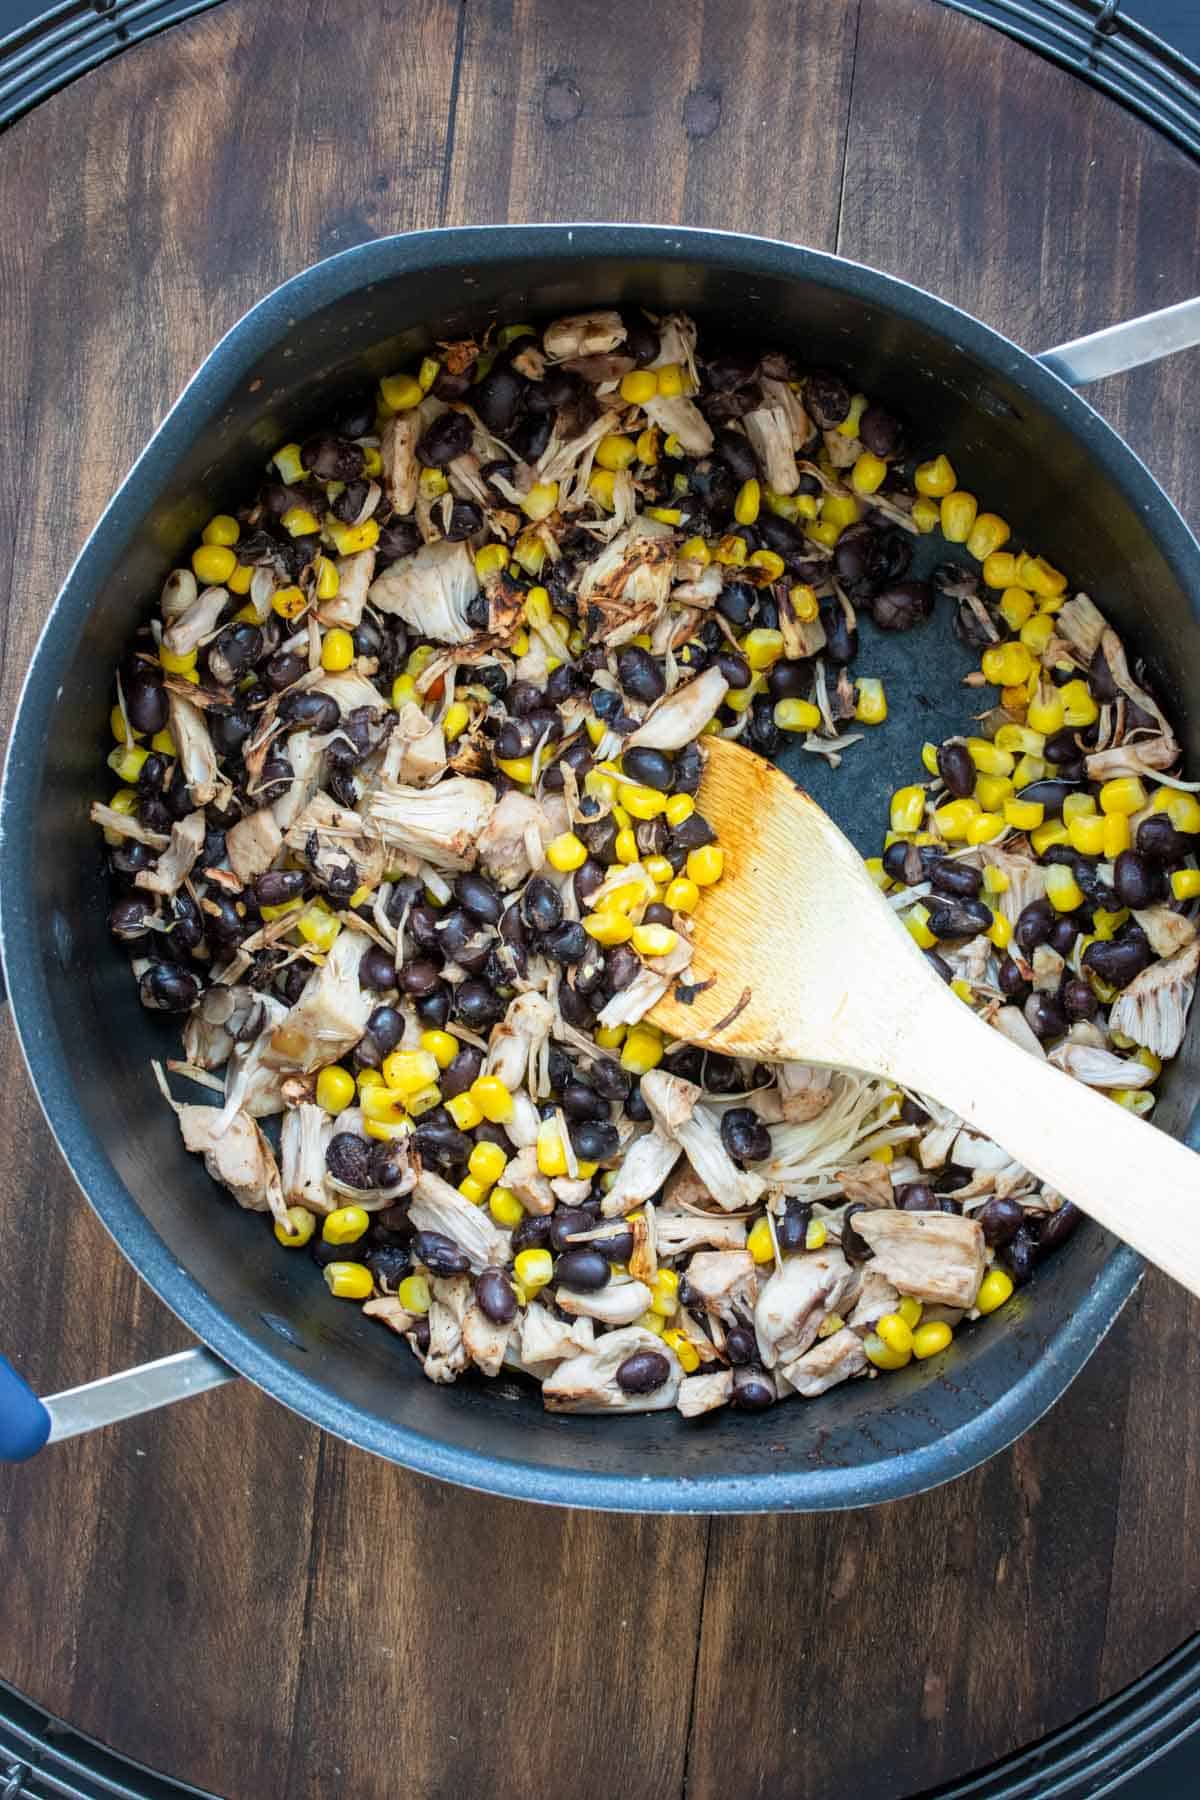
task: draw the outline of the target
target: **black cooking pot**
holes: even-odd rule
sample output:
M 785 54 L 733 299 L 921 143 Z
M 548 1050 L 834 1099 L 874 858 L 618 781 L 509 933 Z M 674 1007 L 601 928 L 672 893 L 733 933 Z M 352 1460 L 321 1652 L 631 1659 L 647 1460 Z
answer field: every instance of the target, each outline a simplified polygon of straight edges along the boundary
M 1113 1323 L 1140 1276 L 1137 1258 L 1088 1225 L 996 1317 L 961 1331 L 945 1356 L 759 1415 L 564 1417 L 544 1414 L 537 1391 L 505 1380 L 431 1386 L 405 1347 L 354 1308 L 333 1303 L 309 1259 L 283 1256 L 260 1220 L 223 1201 L 155 1090 L 149 1059 L 175 1054 L 178 1025 L 142 1011 L 125 963 L 108 940 L 101 852 L 88 816 L 108 735 L 112 672 L 135 620 L 149 613 L 164 577 L 212 511 L 236 504 L 276 446 L 323 420 L 349 383 L 371 384 L 444 338 L 513 320 L 626 302 L 687 310 L 749 339 L 793 346 L 804 361 L 847 369 L 876 400 L 905 416 L 924 451 L 948 447 L 964 481 L 1085 588 L 1144 657 L 1194 766 L 1200 762 L 1200 710 L 1184 676 L 1200 666 L 1200 549 L 1145 467 L 1060 376 L 972 318 L 906 284 L 827 255 L 736 235 L 635 226 L 516 226 L 415 234 L 363 245 L 312 268 L 261 302 L 214 350 L 137 463 L 87 542 L 46 624 L 23 690 L 2 793 L 4 958 L 17 1029 L 46 1119 L 83 1191 L 141 1275 L 211 1349 L 183 1354 L 93 1404 L 87 1390 L 54 1406 L 56 1436 L 240 1372 L 318 1425 L 411 1468 L 502 1495 L 569 1504 L 661 1512 L 834 1508 L 896 1498 L 949 1480 L 1010 1443 L 1061 1394 Z M 931 627 L 929 636 L 872 643 L 870 672 L 887 678 L 894 716 L 835 778 L 804 767 L 805 783 L 865 847 L 878 845 L 887 792 L 924 737 L 964 727 L 954 676 L 975 659 Z M 25 1454 L 47 1435 L 48 1413 L 9 1373 L 0 1402 L 0 1453 Z M 1181 1133 L 1197 1093 L 1195 1033 L 1164 1081 L 1157 1119 Z

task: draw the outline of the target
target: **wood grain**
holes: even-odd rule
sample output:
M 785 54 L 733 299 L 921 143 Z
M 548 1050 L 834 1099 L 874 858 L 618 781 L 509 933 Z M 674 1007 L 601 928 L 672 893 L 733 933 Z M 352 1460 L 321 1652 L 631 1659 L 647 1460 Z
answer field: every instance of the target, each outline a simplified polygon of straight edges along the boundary
M 526 1510 L 416 1480 L 319 1435 L 248 1389 L 227 1389 L 0 1474 L 0 1672 L 51 1710 L 134 1757 L 236 1800 L 386 1796 L 668 1795 L 879 1800 L 930 1785 L 1038 1735 L 1139 1673 L 1196 1628 L 1200 1578 L 1198 1308 L 1152 1280 L 1069 1395 L 1016 1449 L 947 1490 L 890 1508 L 830 1519 L 633 1521 Z M 95 71 L 6 134 L 0 172 L 6 380 L 0 384 L 0 592 L 10 593 L 1 694 L 6 719 L 45 608 L 108 495 L 192 369 L 245 306 L 313 258 L 390 230 L 509 217 L 657 217 L 773 233 L 839 249 L 937 288 L 1029 344 L 1045 344 L 1200 287 L 1195 168 L 1113 105 L 1014 46 L 924 0 L 753 0 L 746 6 L 586 0 L 382 0 L 353 12 L 324 0 L 286 11 L 232 0 Z M 0 1118 L 4 1157 L 0 1308 L 7 1348 L 45 1391 L 180 1345 L 184 1335 L 120 1259 L 55 1158 L 5 1023 L 0 1028 Z M 1200 483 L 1185 360 L 1112 383 L 1098 396 L 1193 519 L 1200 517 Z

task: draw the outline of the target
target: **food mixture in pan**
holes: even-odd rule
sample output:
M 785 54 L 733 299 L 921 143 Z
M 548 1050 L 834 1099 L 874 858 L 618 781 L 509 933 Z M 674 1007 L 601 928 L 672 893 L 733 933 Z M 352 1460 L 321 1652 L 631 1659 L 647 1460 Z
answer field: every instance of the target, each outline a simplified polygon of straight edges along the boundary
M 1196 976 L 1199 808 L 1168 721 L 1094 603 L 960 484 L 953 464 L 838 374 L 699 334 L 694 321 L 630 311 L 586 314 L 442 344 L 302 442 L 282 445 L 240 512 L 214 516 L 121 662 L 112 717 L 116 793 L 94 808 L 117 889 L 109 925 L 130 954 L 143 1005 L 180 1016 L 183 1056 L 155 1069 L 185 1140 L 240 1206 L 265 1213 L 283 1252 L 313 1256 L 330 1291 L 402 1336 L 432 1381 L 522 1370 L 554 1411 L 759 1409 L 944 1353 L 960 1323 L 997 1310 L 1077 1223 L 1076 1209 L 939 1106 L 842 1069 L 742 1062 L 666 1041 L 646 1016 L 670 985 L 689 981 L 691 920 L 723 873 L 723 852 L 699 806 L 707 735 L 733 736 L 769 757 L 789 739 L 837 764 L 888 712 L 880 680 L 853 676 L 859 610 L 888 632 L 918 627 L 942 603 L 980 660 L 963 693 L 963 735 L 925 746 L 924 768 L 898 786 L 875 879 L 942 977 L 998 1030 L 1139 1114 L 1150 1111 L 1161 1063 L 1178 1049 Z M 913 547 L 928 533 L 961 548 L 926 581 L 908 577 Z

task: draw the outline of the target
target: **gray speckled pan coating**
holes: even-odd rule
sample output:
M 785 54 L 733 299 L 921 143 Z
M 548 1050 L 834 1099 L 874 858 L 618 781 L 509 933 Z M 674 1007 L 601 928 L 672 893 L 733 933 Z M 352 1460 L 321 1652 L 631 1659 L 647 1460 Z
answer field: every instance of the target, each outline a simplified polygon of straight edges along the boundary
M 496 1494 L 560 1504 L 664 1512 L 830 1509 L 893 1499 L 944 1483 L 1008 1445 L 1057 1399 L 1110 1328 L 1139 1278 L 1138 1259 L 1088 1226 L 996 1318 L 962 1332 L 942 1358 L 756 1416 L 547 1417 L 535 1392 L 508 1382 L 430 1386 L 398 1339 L 329 1298 L 311 1259 L 281 1253 L 261 1220 L 236 1211 L 183 1149 L 153 1086 L 148 1058 L 173 1053 L 177 1026 L 142 1012 L 123 960 L 105 934 L 105 882 L 86 806 L 99 787 L 113 667 L 134 620 L 150 611 L 164 574 L 211 511 L 238 501 L 274 446 L 321 420 L 322 399 L 356 371 L 369 382 L 461 327 L 623 301 L 682 306 L 753 339 L 790 343 L 808 361 L 842 365 L 874 396 L 909 418 L 922 445 L 950 447 L 961 479 L 1083 584 L 1150 662 L 1194 764 L 1200 761 L 1200 711 L 1183 688 L 1183 671 L 1199 667 L 1200 550 L 1148 471 L 1089 405 L 1004 337 L 920 290 L 828 255 L 738 235 L 654 227 L 561 225 L 460 229 L 386 239 L 347 251 L 294 278 L 255 307 L 215 348 L 139 459 L 88 539 L 49 617 L 24 686 L 0 806 L 5 969 L 21 1043 L 50 1126 L 83 1191 L 137 1270 L 187 1325 L 248 1378 L 319 1426 L 415 1470 Z M 921 740 L 963 727 L 966 706 L 956 680 L 972 662 L 943 617 L 914 636 L 889 639 L 865 629 L 857 671 L 886 678 L 893 717 L 834 774 L 797 752 L 806 784 L 865 847 L 879 843 L 889 789 L 915 762 Z M 1197 1090 L 1193 1040 L 1166 1080 L 1159 1118 L 1183 1131 Z

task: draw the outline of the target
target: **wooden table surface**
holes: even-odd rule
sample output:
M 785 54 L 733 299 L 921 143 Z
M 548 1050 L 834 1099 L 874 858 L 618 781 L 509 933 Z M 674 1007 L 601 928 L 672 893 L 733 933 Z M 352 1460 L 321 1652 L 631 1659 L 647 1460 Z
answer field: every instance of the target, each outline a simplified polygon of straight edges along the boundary
M 242 1385 L 54 1450 L 0 1479 L 0 1673 L 51 1711 L 138 1760 L 236 1800 L 394 1795 L 726 1800 L 879 1800 L 936 1784 L 1041 1735 L 1140 1674 L 1200 1626 L 1200 1306 L 1152 1278 L 1066 1399 L 1009 1453 L 939 1493 L 852 1516 L 666 1520 L 565 1514 L 458 1493 L 351 1451 Z M 277 282 L 321 256 L 382 233 L 460 222 L 586 218 L 666 220 L 755 231 L 836 250 L 938 290 L 1035 349 L 1200 290 L 1200 187 L 1195 166 L 1108 100 L 988 30 L 924 0 L 692 0 L 384 0 L 280 6 L 232 0 L 94 72 L 14 127 L 0 149 L 0 289 L 6 343 L 0 393 L 0 592 L 11 594 L 3 635 L 6 721 L 45 608 L 114 486 L 189 374 L 238 315 Z M 0 1317 L 4 1346 L 43 1392 L 179 1347 L 186 1337 L 110 1244 L 56 1157 L 5 1021 L 0 1049 Z M 1096 398 L 1195 523 L 1200 516 L 1194 357 L 1098 389 Z

